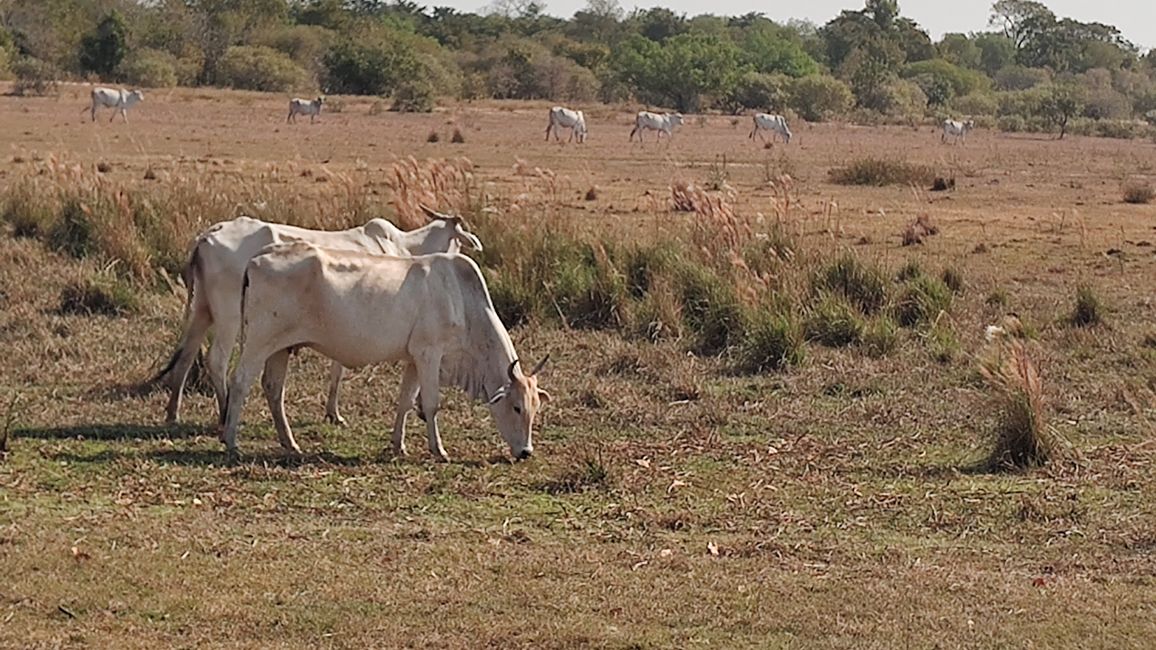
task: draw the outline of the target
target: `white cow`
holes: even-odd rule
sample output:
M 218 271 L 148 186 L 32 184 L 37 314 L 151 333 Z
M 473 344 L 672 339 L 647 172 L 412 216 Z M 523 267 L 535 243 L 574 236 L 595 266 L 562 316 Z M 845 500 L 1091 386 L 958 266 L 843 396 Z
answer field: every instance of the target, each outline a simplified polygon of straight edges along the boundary
M 949 119 L 943 122 L 943 132 L 941 138 L 941 142 L 945 142 L 949 136 L 953 138 L 953 142 L 958 142 L 966 139 L 967 132 L 974 128 L 974 121 L 968 120 L 963 122 Z
M 762 133 L 763 130 L 771 131 L 772 135 L 772 143 L 777 135 L 782 136 L 785 142 L 789 145 L 792 135 L 786 120 L 784 116 L 765 113 L 756 113 L 753 117 L 753 128 L 748 138 L 753 139 L 757 133 L 761 139 L 765 139 Z
M 671 114 L 667 113 L 659 114 L 641 110 L 636 117 L 635 125 L 630 134 L 630 140 L 637 132 L 641 143 L 643 131 L 653 130 L 658 132 L 656 137 L 660 140 L 663 133 L 671 138 L 674 128 L 683 123 L 683 116 L 679 113 Z
M 556 140 L 560 140 L 558 133 L 559 129 L 567 128 L 572 129 L 568 141 L 576 138 L 578 143 L 583 143 L 587 136 L 587 129 L 583 111 L 576 111 L 560 106 L 555 106 L 550 109 L 548 126 L 546 130 L 546 140 L 548 141 L 552 131 Z
M 310 122 L 314 123 L 315 118 L 320 114 L 325 97 L 319 96 L 312 100 L 296 98 L 290 100 L 289 107 L 289 112 L 287 118 L 287 123 L 296 121 L 297 114 L 310 116 Z
M 269 246 L 247 264 L 241 310 L 244 323 L 239 361 L 229 384 L 224 440 L 230 452 L 236 452 L 236 436 L 245 398 L 258 374 L 263 373 L 262 386 L 283 448 L 300 453 L 285 416 L 283 394 L 290 352 L 308 346 L 348 368 L 401 360 L 405 364 L 392 435 L 394 454 L 405 456 L 404 427 L 420 390 L 422 413 L 426 422 L 429 451 L 440 460 L 448 460 L 437 425 L 441 383 L 457 386 L 489 405 L 500 434 L 516 459 L 526 459 L 533 453 L 532 430 L 536 412 L 549 395 L 537 387 L 537 375 L 549 357 L 545 358 L 527 375 L 522 372 L 511 340 L 495 310 L 479 267 L 467 257 L 450 253 L 404 258 L 322 248 L 303 242 Z
M 342 231 L 320 231 L 264 222 L 247 216 L 216 224 L 197 237 L 183 275 L 188 291 L 184 330 L 179 344 L 165 368 L 158 373 L 153 383 L 167 377 L 171 395 L 166 410 L 166 423 L 178 422 L 185 381 L 197 353 L 210 327 L 215 328 L 206 363 L 206 368 L 215 391 L 222 423 L 226 404 L 226 377 L 229 359 L 241 325 L 240 305 L 244 270 L 249 260 L 269 244 L 298 241 L 305 241 L 331 248 L 400 256 L 421 255 L 444 252 L 458 252 L 462 245 L 481 251 L 483 246 L 476 236 L 467 231 L 460 218 L 441 214 L 422 206 L 431 220 L 427 225 L 409 232 L 402 231 L 385 219 L 374 219 L 362 226 Z M 338 407 L 338 391 L 344 368 L 334 363 L 332 370 L 325 417 L 331 422 L 344 423 Z
M 91 90 L 91 107 L 82 109 L 82 112 L 89 109 L 91 113 L 91 120 L 95 121 L 96 114 L 98 107 L 110 107 L 114 109 L 109 121 L 111 123 L 119 113 L 127 124 L 127 109 L 144 100 L 143 92 L 139 90 L 128 90 L 97 87 Z

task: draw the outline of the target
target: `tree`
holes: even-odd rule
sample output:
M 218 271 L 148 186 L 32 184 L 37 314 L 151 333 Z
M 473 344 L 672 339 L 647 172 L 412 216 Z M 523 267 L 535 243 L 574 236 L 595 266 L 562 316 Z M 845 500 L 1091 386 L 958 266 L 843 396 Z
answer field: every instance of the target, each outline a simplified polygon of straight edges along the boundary
M 1003 34 L 1011 40 L 1016 50 L 1022 49 L 1027 42 L 1038 35 L 1040 31 L 1050 25 L 1055 23 L 1055 16 L 1047 7 L 1040 3 L 1032 0 L 997 0 L 992 7 L 988 25 L 1002 28 Z
M 707 97 L 721 99 L 729 96 L 738 80 L 748 69 L 741 61 L 741 52 L 733 42 L 714 35 L 682 34 L 671 38 L 660 44 L 637 34 L 623 44 L 616 56 L 615 67 L 626 81 L 637 89 L 642 99 L 649 103 L 672 106 L 681 112 L 692 112 L 699 109 Z
M 1066 133 L 1066 129 L 1071 118 L 1080 114 L 1083 109 L 1083 98 L 1081 90 L 1075 86 L 1063 84 L 1056 84 L 1044 89 L 1039 98 L 1037 106 L 1037 114 L 1060 129 L 1059 139 L 1063 139 Z
M 981 51 L 974 41 L 965 34 L 957 33 L 949 33 L 944 35 L 940 42 L 936 46 L 936 51 L 941 58 L 952 64 L 973 69 L 980 69 Z
M 79 60 L 82 70 L 94 72 L 103 77 L 111 76 L 127 53 L 126 38 L 127 30 L 124 19 L 119 12 L 113 10 L 104 17 L 94 31 L 82 38 Z
M 991 78 L 1002 68 L 1014 63 L 1016 50 L 1014 42 L 1005 35 L 993 33 L 983 33 L 975 36 L 974 43 L 979 51 L 979 68 Z

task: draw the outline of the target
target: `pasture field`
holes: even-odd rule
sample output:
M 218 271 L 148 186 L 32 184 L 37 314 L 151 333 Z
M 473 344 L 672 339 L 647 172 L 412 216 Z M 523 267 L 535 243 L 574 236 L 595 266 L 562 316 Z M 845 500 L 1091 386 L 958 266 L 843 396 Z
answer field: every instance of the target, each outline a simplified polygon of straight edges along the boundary
M 8 449 L 0 461 L 0 647 L 616 648 L 1149 648 L 1156 638 L 1156 206 L 1123 202 L 1124 184 L 1156 181 L 1156 146 L 1152 142 L 971 133 L 963 146 L 942 145 L 936 128 L 793 124 L 794 142 L 768 149 L 747 140 L 751 119 L 692 115 L 670 143 L 627 143 L 633 114 L 611 107 L 588 107 L 589 141 L 583 146 L 543 143 L 547 104 L 480 103 L 417 116 L 381 112 L 371 99 L 333 98 L 316 124 L 285 125 L 286 98 L 254 93 L 190 90 L 150 92 L 127 123 L 87 122 L 85 89 L 77 85 L 52 98 L 0 97 L 0 183 L 5 211 L 0 233 L 0 428 Z M 411 418 L 409 459 L 386 454 L 399 373 L 392 366 L 355 370 L 342 389 L 345 429 L 321 421 L 327 363 L 311 351 L 294 357 L 287 405 L 304 457 L 284 459 L 258 392 L 250 396 L 239 440 L 244 456 L 230 463 L 208 424 L 216 415 L 208 393 L 189 394 L 181 426 L 163 426 L 164 394 L 131 389 L 162 366 L 179 334 L 185 293 L 154 270 L 178 265 L 189 233 L 241 213 L 337 229 L 408 206 L 416 197 L 468 212 L 488 250 L 517 250 L 516 237 L 567 237 L 623 243 L 679 240 L 693 252 L 717 236 L 703 228 L 747 228 L 787 238 L 814 269 L 847 252 L 893 277 L 904 267 L 963 279 L 949 307 L 930 324 L 897 330 L 894 348 L 877 353 L 810 342 L 803 362 L 780 371 L 737 372 L 729 354 L 691 355 L 686 335 L 650 342 L 616 328 L 590 329 L 535 317 L 510 332 L 527 363 L 552 355 L 541 384 L 554 395 L 538 423 L 533 460 L 511 464 L 487 410 L 448 390 L 440 420 L 451 463 L 433 463 Z M 1027 324 L 1061 458 L 1042 468 L 1012 473 L 984 466 L 999 410 L 975 367 L 985 328 L 1011 311 Z M 124 203 L 153 201 L 177 236 L 168 260 L 126 254 L 121 263 L 57 252 L 11 223 L 11 205 L 82 186 Z M 865 158 L 915 163 L 956 182 L 953 191 L 929 192 L 923 184 L 867 187 L 832 184 L 829 170 Z M 97 275 L 133 288 L 128 313 L 111 316 L 62 310 L 62 292 Z M 739 220 L 671 210 L 672 183 L 714 187 Z M 459 176 L 407 198 L 395 166 L 455 158 Z M 1102 324 L 1076 328 L 1069 321 L 1079 286 L 1101 301 Z M 940 230 L 919 245 L 902 246 L 902 231 L 923 214 Z M 776 268 L 787 285 L 810 277 Z

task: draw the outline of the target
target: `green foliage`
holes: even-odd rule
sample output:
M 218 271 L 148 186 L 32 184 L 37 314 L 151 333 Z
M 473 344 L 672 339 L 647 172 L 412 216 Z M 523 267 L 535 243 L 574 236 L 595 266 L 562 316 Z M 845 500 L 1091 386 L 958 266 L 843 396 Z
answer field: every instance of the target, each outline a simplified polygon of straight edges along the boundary
M 907 283 L 900 292 L 893 309 L 895 317 L 899 324 L 905 327 L 913 327 L 934 322 L 942 311 L 948 311 L 952 302 L 952 292 L 942 280 L 925 274 L 920 274 Z
M 859 105 L 863 107 L 887 116 L 914 120 L 923 116 L 929 103 L 929 98 L 917 83 L 901 79 L 892 79 L 885 82 L 875 85 L 864 91 L 859 97 Z M 943 99 L 940 96 L 938 103 L 942 103 Z
M 766 111 L 774 111 L 787 105 L 789 96 L 790 78 L 784 75 L 755 72 L 746 72 L 737 82 L 731 92 L 730 99 L 731 108 L 735 110 L 740 109 L 756 109 Z
M 999 106 L 998 102 L 994 95 L 987 93 L 975 93 L 952 99 L 950 103 L 951 111 L 956 115 L 979 116 L 993 116 L 997 113 Z
M 990 89 L 991 81 L 981 73 L 958 66 L 941 59 L 936 59 L 909 63 L 903 68 L 902 76 L 906 78 L 916 78 L 924 75 L 950 86 L 952 97 Z
M 818 303 L 809 312 L 804 323 L 805 339 L 815 341 L 830 347 L 844 347 L 859 343 L 866 327 L 862 317 L 855 308 L 848 304 L 845 298 L 828 294 L 823 296 Z
M 174 57 L 167 52 L 145 48 L 141 48 L 133 51 L 123 60 L 117 70 L 117 75 L 127 84 L 134 86 L 150 88 L 166 88 L 178 85 L 177 63 Z
M 850 89 L 844 82 L 827 75 L 813 75 L 794 80 L 790 90 L 790 107 L 804 119 L 810 121 L 821 121 L 846 113 L 852 106 L 854 99 Z
M 103 273 L 80 280 L 71 282 L 62 289 L 58 310 L 60 314 L 119 316 L 140 312 L 140 302 L 133 287 L 110 273 Z
M 658 44 L 637 34 L 625 42 L 616 54 L 614 65 L 620 76 L 637 89 L 641 98 L 649 104 L 672 107 L 682 112 L 695 112 L 707 103 L 708 98 L 722 99 L 730 95 L 747 67 L 741 63 L 742 53 L 734 43 L 718 36 L 687 33 L 671 37 Z
M 874 319 L 867 324 L 861 337 L 860 348 L 867 356 L 878 358 L 886 356 L 898 349 L 900 334 L 900 329 L 896 322 L 889 316 L 884 314 Z
M 708 268 L 692 264 L 683 264 L 679 270 L 679 296 L 686 325 L 697 336 L 692 348 L 696 353 L 706 355 L 718 354 L 743 340 L 746 323 L 742 306 L 732 285 Z
M 23 58 L 18 60 L 11 66 L 16 82 L 13 87 L 13 93 L 19 95 L 44 95 L 56 90 L 59 70 L 54 66 L 44 61 L 33 58 Z
M 1090 286 L 1082 285 L 1077 288 L 1075 303 L 1068 321 L 1073 325 L 1079 327 L 1089 327 L 1101 324 L 1104 320 L 1103 316 L 1104 308 L 1098 297 Z
M 748 327 L 743 336 L 736 355 L 738 369 L 743 372 L 758 373 L 801 365 L 806 359 L 805 339 L 802 328 L 796 316 L 788 310 L 772 308 L 765 308 L 756 311 L 750 317 Z
M 217 69 L 217 80 L 220 84 L 239 89 L 273 92 L 288 92 L 309 85 L 307 81 L 308 73 L 281 52 L 262 46 L 238 46 L 229 48 L 219 62 Z
M 83 37 L 80 46 L 79 60 L 82 70 L 94 72 L 105 77 L 110 76 L 117 68 L 127 53 L 126 40 L 127 30 L 124 19 L 119 12 L 113 10 L 102 19 L 93 32 Z
M 1038 115 L 1060 129 L 1060 140 L 1065 136 L 1068 122 L 1082 111 L 1084 99 L 1084 95 L 1081 89 L 1072 85 L 1053 85 L 1043 89 L 1035 110 Z

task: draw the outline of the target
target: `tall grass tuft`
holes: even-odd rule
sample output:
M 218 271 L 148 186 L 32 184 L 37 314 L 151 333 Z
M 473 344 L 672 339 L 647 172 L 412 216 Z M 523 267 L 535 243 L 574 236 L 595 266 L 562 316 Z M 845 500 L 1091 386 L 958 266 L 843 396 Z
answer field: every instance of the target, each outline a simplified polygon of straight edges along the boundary
M 877 267 L 865 264 L 850 252 L 845 252 L 832 263 L 820 269 L 812 279 L 812 290 L 824 291 L 840 294 L 864 313 L 870 315 L 877 313 L 888 302 L 886 275 Z
M 118 316 L 137 313 L 141 306 L 133 288 L 110 274 L 98 274 L 91 277 L 69 283 L 62 289 L 58 311 L 62 314 Z
M 1102 324 L 1103 320 L 1103 305 L 1091 287 L 1087 285 L 1081 285 L 1077 290 L 1075 302 L 1072 312 L 1069 317 L 1069 322 L 1073 325 L 1079 327 L 1089 327 Z
M 801 365 L 806 359 L 805 341 L 803 329 L 794 313 L 785 309 L 772 307 L 759 310 L 750 315 L 747 330 L 737 350 L 737 370 L 749 373 L 758 373 Z
M 827 294 L 809 312 L 804 322 L 804 332 L 807 340 L 815 341 L 830 347 L 844 347 L 860 343 L 866 326 L 861 315 L 841 297 Z
M 1023 341 L 1013 338 L 1001 337 L 986 347 L 979 358 L 979 371 L 995 393 L 998 411 L 994 445 L 988 461 L 992 469 L 1020 469 L 1043 465 L 1059 451 L 1057 441 L 1046 423 L 1042 384 L 1038 371 Z
M 888 315 L 882 315 L 870 321 L 865 327 L 861 337 L 860 348 L 867 356 L 875 358 L 884 357 L 894 352 L 899 346 L 900 329 L 896 322 Z
M 1146 204 L 1151 203 L 1156 196 L 1156 190 L 1154 190 L 1152 184 L 1146 181 L 1138 180 L 1134 180 L 1125 184 L 1122 191 L 1124 202 L 1131 204 Z
M 913 327 L 934 322 L 941 312 L 947 311 L 951 306 L 953 294 L 941 279 L 923 274 L 907 283 L 896 300 L 893 309 L 895 317 L 899 324 L 905 327 Z
M 936 175 L 930 167 L 898 160 L 869 157 L 853 161 L 846 166 L 830 169 L 829 176 L 832 182 L 843 185 L 885 186 L 895 184 L 924 186 L 932 183 Z

